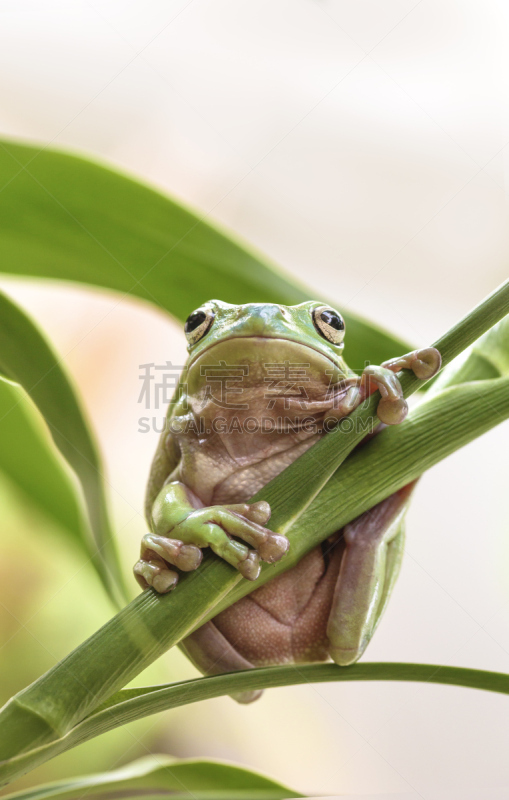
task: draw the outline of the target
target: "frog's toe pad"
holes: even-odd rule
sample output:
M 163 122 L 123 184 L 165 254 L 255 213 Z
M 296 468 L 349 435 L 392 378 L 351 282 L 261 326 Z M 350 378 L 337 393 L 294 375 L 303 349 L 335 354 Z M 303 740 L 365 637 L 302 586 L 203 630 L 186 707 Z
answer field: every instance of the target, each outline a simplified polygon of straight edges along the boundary
M 279 560 L 289 550 L 290 543 L 286 536 L 271 533 L 264 542 L 259 544 L 257 549 L 261 559 L 266 562 L 273 563 Z
M 237 568 L 243 577 L 253 581 L 257 579 L 260 573 L 261 568 L 260 563 L 260 558 L 257 552 L 251 550 L 246 558 L 246 559 L 240 562 Z
M 257 700 L 263 694 L 263 690 L 253 690 L 251 691 L 247 691 L 234 693 L 230 695 L 235 701 L 241 704 L 248 704 L 253 702 Z
M 154 576 L 152 583 L 153 588 L 159 593 L 162 594 L 170 592 L 176 585 L 178 581 L 178 574 L 172 570 L 166 569 L 161 569 L 159 573 Z
M 388 425 L 400 424 L 408 414 L 408 405 L 403 397 L 391 398 L 387 397 L 383 397 L 378 404 L 377 411 L 377 415 L 380 421 Z
M 261 525 L 265 525 L 271 517 L 271 509 L 269 504 L 265 501 L 256 501 L 258 502 L 246 505 L 249 510 L 245 515 L 247 518 L 256 523 Z
M 185 572 L 196 569 L 200 565 L 203 556 L 200 548 L 193 545 L 185 544 L 179 540 L 157 535 L 151 533 L 144 536 L 142 542 L 141 555 L 143 559 L 147 561 L 151 560 L 150 555 L 155 554 L 170 564 Z
M 158 561 L 146 561 L 142 559 L 135 564 L 133 571 L 136 579 L 143 589 L 147 589 L 150 585 L 160 594 L 168 593 L 175 587 L 178 581 L 178 575 L 175 571 L 168 569 Z
M 349 666 L 357 662 L 367 647 L 368 641 L 361 643 L 358 648 L 350 649 L 339 646 L 335 647 L 329 647 L 329 653 L 333 661 L 339 666 Z
M 441 365 L 441 356 L 439 351 L 434 346 L 415 351 L 415 359 L 411 365 L 411 369 L 418 378 L 422 380 L 428 380 L 434 376 L 440 369 Z
M 180 550 L 178 559 L 175 565 L 185 572 L 195 570 L 201 563 L 203 556 L 202 550 L 198 547 L 193 545 L 183 545 Z

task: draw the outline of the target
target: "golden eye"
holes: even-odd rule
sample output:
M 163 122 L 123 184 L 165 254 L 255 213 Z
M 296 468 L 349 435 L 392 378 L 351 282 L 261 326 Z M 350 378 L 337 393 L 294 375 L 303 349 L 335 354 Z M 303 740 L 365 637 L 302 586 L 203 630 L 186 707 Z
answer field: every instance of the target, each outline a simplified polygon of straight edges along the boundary
M 208 308 L 203 308 L 195 311 L 190 314 L 187 319 L 184 327 L 184 331 L 188 342 L 192 345 L 196 343 L 207 333 L 211 326 L 214 319 L 214 314 L 212 310 Z
M 333 344 L 338 345 L 342 343 L 345 332 L 345 324 L 343 318 L 338 312 L 331 308 L 326 306 L 321 306 L 312 310 L 312 317 L 314 325 L 322 337 Z

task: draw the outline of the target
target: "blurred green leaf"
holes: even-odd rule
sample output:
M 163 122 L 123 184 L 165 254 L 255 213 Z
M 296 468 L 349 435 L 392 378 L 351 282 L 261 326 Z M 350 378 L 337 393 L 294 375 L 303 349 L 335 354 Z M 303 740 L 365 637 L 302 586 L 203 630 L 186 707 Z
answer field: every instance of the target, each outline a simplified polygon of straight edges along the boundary
M 294 304 L 326 295 L 326 287 L 308 290 L 270 264 L 267 259 L 211 225 L 205 214 L 200 217 L 173 200 L 136 181 L 97 163 L 47 148 L 0 141 L 0 270 L 6 273 L 86 283 L 137 296 L 165 309 L 180 320 L 185 320 L 190 312 L 203 302 L 214 297 L 230 303 L 267 302 Z M 346 357 L 351 369 L 362 369 L 366 361 L 378 363 L 412 349 L 409 345 L 343 309 L 339 297 L 337 303 L 345 317 L 348 330 Z
M 146 757 L 111 772 L 95 774 L 39 786 L 6 796 L 5 800 L 71 800 L 89 797 L 103 797 L 119 796 L 140 797 L 146 800 L 171 793 L 172 799 L 191 798 L 195 800 L 283 800 L 287 798 L 300 798 L 304 796 L 257 772 L 228 763 L 212 760 L 185 759 L 180 760 L 161 754 Z
M 32 504 L 65 530 L 86 554 L 90 557 L 89 528 L 82 511 L 76 485 L 57 452 L 40 418 L 20 386 L 0 380 L 0 469 L 27 497 Z
M 111 597 L 118 602 L 122 596 L 123 588 L 122 576 L 108 515 L 103 486 L 101 462 L 87 422 L 73 389 L 57 357 L 34 324 L 10 299 L 0 292 L 0 368 L 9 379 L 21 385 L 28 394 L 44 418 L 56 446 L 79 479 L 86 504 L 92 536 L 87 536 L 78 520 L 68 529 L 79 536 Z M 42 460 L 40 464 L 33 463 L 29 466 L 23 488 L 27 491 L 31 488 L 40 504 L 46 491 L 59 491 L 54 457 L 49 454 L 42 456 L 43 444 L 40 438 L 36 449 Z M 2 429 L 6 434 L 10 452 L 2 457 L 10 466 L 11 473 L 16 474 L 19 481 L 22 477 L 23 461 L 32 460 L 31 450 L 21 449 L 26 444 L 29 428 L 24 432 L 24 438 L 18 443 L 13 438 L 14 430 L 9 431 L 9 419 L 19 420 L 19 413 L 11 417 L 12 408 L 4 412 Z M 69 493 L 72 483 L 63 479 L 61 484 L 62 500 L 67 503 L 67 511 L 61 510 L 64 516 L 70 514 Z M 40 475 L 40 484 L 36 472 L 53 460 L 47 476 Z M 46 506 L 54 508 L 59 499 L 47 497 Z M 4 398 L 8 398 L 6 384 L 2 381 Z M 2 443 L 2 450 L 8 449 Z

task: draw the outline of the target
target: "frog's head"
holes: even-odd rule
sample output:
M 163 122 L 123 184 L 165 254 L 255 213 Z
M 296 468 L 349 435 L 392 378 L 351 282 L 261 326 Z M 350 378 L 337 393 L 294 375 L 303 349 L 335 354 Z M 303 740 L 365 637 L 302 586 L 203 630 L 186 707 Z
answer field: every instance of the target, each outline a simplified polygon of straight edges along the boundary
M 338 311 L 318 301 L 308 301 L 295 306 L 256 303 L 241 305 L 233 305 L 217 300 L 211 300 L 190 314 L 185 324 L 185 331 L 189 346 L 188 374 L 192 383 L 200 383 L 197 372 L 203 373 L 204 364 L 247 364 L 253 383 L 263 381 L 262 370 L 269 363 L 306 363 L 313 381 L 322 385 L 338 380 L 348 372 L 342 356 L 345 327 L 343 319 Z
M 344 345 L 345 325 L 341 314 L 334 309 L 318 301 L 308 301 L 295 306 L 256 303 L 241 305 L 233 305 L 217 300 L 211 300 L 190 314 L 185 324 L 185 331 L 190 355 L 189 364 L 205 351 L 210 349 L 220 342 L 241 338 L 257 340 L 252 343 L 254 347 L 261 346 L 261 340 L 272 339 L 284 340 L 297 343 L 301 347 L 317 351 L 339 365 Z M 242 343 L 244 347 L 251 347 L 247 341 Z

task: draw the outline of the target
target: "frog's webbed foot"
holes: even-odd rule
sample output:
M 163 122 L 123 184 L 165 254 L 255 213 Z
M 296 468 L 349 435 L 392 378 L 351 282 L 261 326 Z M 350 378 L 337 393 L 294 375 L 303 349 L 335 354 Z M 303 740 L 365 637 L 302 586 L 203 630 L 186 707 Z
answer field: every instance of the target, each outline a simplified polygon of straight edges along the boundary
M 380 420 L 387 425 L 398 424 L 404 420 L 408 412 L 408 405 L 403 395 L 403 391 L 400 383 L 394 372 L 385 367 L 372 365 L 365 368 L 362 375 L 360 389 L 362 396 L 368 396 L 378 388 L 381 397 L 377 407 L 377 415 Z
M 408 406 L 404 397 L 401 385 L 395 373 L 403 369 L 411 369 L 420 380 L 429 380 L 438 372 L 441 366 L 441 357 L 439 351 L 433 347 L 428 347 L 385 362 L 380 366 L 370 365 L 365 368 L 360 377 L 347 379 L 350 384 L 327 413 L 325 420 L 339 420 L 347 416 L 353 411 L 369 396 L 375 391 L 379 390 L 381 397 L 377 407 L 377 416 L 385 425 L 398 424 L 404 420 L 408 412 Z
M 403 553 L 404 539 L 404 516 L 415 481 L 380 503 L 345 527 L 343 534 L 346 545 L 334 594 L 327 629 L 330 656 L 337 664 L 344 666 L 356 662 L 365 650 L 384 611 L 398 574 Z
M 422 380 L 428 380 L 434 376 L 441 368 L 441 356 L 439 351 L 434 346 L 422 349 L 413 351 L 399 358 L 392 359 L 383 363 L 382 366 L 392 371 L 396 372 L 402 369 L 411 369 L 417 377 Z
M 235 504 L 219 506 L 200 507 L 200 500 L 182 483 L 175 482 L 163 487 L 155 502 L 152 515 L 154 533 L 143 536 L 140 559 L 134 567 L 135 577 L 143 588 L 151 586 L 161 594 L 170 591 L 178 582 L 178 573 L 171 566 L 186 572 L 197 568 L 202 561 L 202 548 L 209 547 L 218 555 L 236 568 L 247 579 L 255 581 L 261 571 L 260 560 L 271 563 L 280 559 L 288 551 L 289 541 L 285 536 L 276 534 L 264 527 L 270 516 L 270 506 L 265 502 Z

